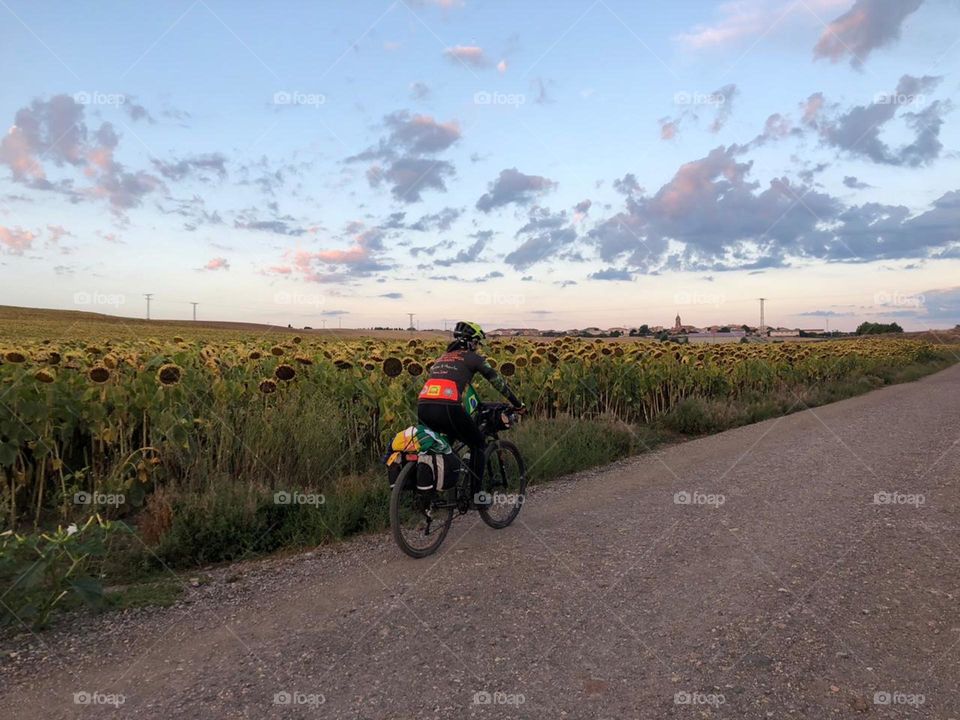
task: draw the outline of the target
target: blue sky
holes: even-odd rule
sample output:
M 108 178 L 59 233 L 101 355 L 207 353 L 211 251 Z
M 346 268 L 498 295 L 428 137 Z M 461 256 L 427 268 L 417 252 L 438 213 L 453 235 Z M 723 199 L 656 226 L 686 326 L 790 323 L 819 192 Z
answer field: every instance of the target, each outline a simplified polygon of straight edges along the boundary
M 154 317 L 187 318 L 197 300 L 201 317 L 320 326 L 400 325 L 415 311 L 423 328 L 466 317 L 486 324 L 559 328 L 670 323 L 677 312 L 690 324 L 757 322 L 756 297 L 768 297 L 768 323 L 791 326 L 851 328 L 863 320 L 896 320 L 910 329 L 960 323 L 960 186 L 957 150 L 960 138 L 953 98 L 960 87 L 960 4 L 954 0 L 753 0 L 651 4 L 611 0 L 514 3 L 448 0 L 333 2 L 30 3 L 0 2 L 0 56 L 7 71 L 0 93 L 0 115 L 8 121 L 0 154 L 0 303 L 139 315 L 144 311 L 143 292 L 154 293 Z

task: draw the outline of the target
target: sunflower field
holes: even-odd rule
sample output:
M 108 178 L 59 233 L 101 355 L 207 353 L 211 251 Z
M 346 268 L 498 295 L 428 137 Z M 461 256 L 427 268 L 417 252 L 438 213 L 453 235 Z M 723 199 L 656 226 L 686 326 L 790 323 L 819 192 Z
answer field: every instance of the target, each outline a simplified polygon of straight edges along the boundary
M 106 517 L 134 519 L 149 542 L 158 543 L 174 524 L 178 495 L 309 489 L 335 494 L 375 466 L 389 436 L 415 420 L 416 396 L 434 359 L 443 351 L 446 341 L 439 337 L 334 339 L 320 334 L 275 333 L 267 338 L 237 333 L 124 337 L 104 333 L 56 341 L 40 338 L 17 342 L 0 336 L 0 527 L 19 528 L 76 520 L 95 510 Z M 645 341 L 623 342 L 563 338 L 545 341 L 497 339 L 486 345 L 485 354 L 527 405 L 534 422 L 571 418 L 641 425 L 654 423 L 693 397 L 733 403 L 855 378 L 882 376 L 891 369 L 947 361 L 945 348 L 917 340 L 849 339 L 822 342 L 696 346 Z M 493 400 L 494 391 L 477 380 L 481 395 Z M 363 527 L 362 518 L 352 518 L 353 527 Z

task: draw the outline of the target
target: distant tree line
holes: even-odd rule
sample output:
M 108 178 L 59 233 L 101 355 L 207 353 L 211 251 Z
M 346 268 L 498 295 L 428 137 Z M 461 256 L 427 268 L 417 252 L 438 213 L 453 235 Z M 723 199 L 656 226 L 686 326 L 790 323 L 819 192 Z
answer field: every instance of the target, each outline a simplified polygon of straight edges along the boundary
M 902 327 L 897 323 L 878 323 L 864 322 L 856 329 L 856 335 L 866 335 L 892 333 L 900 333 L 904 332 Z

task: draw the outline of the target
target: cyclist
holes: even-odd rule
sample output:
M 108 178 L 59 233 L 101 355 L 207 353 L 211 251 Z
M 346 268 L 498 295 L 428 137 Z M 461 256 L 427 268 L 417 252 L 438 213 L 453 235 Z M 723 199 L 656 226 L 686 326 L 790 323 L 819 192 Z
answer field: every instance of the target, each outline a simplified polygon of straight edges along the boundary
M 475 499 L 480 490 L 480 480 L 483 476 L 486 439 L 473 418 L 479 403 L 471 384 L 474 374 L 478 372 L 518 410 L 522 411 L 524 406 L 511 390 L 501 375 L 495 371 L 477 351 L 486 336 L 479 324 L 462 320 L 455 325 L 452 341 L 442 355 L 432 365 L 430 373 L 418 397 L 418 418 L 421 423 L 453 440 L 464 442 L 470 449 L 471 494 Z

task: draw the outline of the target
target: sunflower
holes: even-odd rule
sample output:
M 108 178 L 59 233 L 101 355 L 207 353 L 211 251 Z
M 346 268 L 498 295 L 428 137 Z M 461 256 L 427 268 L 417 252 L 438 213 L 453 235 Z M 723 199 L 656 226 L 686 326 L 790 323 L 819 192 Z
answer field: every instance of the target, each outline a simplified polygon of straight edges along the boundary
M 291 366 L 287 364 L 281 364 L 276 367 L 274 374 L 277 379 L 284 381 L 292 381 L 296 376 L 296 370 Z
M 298 355 L 294 358 L 297 363 L 307 366 L 313 365 L 313 360 L 309 357 L 305 355 Z
M 26 362 L 26 355 L 18 351 L 9 351 L 4 353 L 3 357 L 7 362 L 16 364 Z
M 102 362 L 104 366 L 111 370 L 116 369 L 118 365 L 117 359 L 112 355 L 104 355 Z
M 516 365 L 512 362 L 508 362 L 503 363 L 500 367 L 500 373 L 504 376 L 509 377 L 514 375 L 516 371 Z
M 45 369 L 41 369 L 36 372 L 34 376 L 37 381 L 44 383 L 53 383 L 55 380 L 55 376 L 53 372 L 49 370 Z
M 176 385 L 181 381 L 182 375 L 182 369 L 177 365 L 172 363 L 168 363 L 161 366 L 157 373 L 157 381 L 164 386 L 172 386 Z
M 383 373 L 389 377 L 397 377 L 403 372 L 403 363 L 398 359 L 394 357 L 389 357 L 382 362 Z
M 90 369 L 87 374 L 89 379 L 93 382 L 99 384 L 107 382 L 111 376 L 110 370 L 106 367 L 102 365 L 97 365 Z
M 272 379 L 266 378 L 261 380 L 258 387 L 261 393 L 266 394 L 271 394 L 275 392 L 277 388 L 276 382 Z
M 298 344 L 302 343 L 302 338 L 299 336 L 294 336 L 292 340 L 293 344 Z
M 529 362 L 528 358 L 523 355 L 518 355 L 515 359 L 515 363 L 516 367 L 522 368 L 527 366 Z
M 276 345 L 271 348 L 270 351 L 271 354 L 278 357 L 284 355 L 285 351 L 283 347 Z
M 248 355 L 248 359 L 254 361 L 258 360 L 262 358 L 262 353 L 256 350 L 253 350 Z
M 46 362 L 51 365 L 55 365 L 59 364 L 62 358 L 61 353 L 54 351 L 50 351 L 46 358 Z
M 419 362 L 413 361 L 408 364 L 406 368 L 407 371 L 410 375 L 415 377 L 421 375 L 423 372 L 423 367 Z
M 343 358 L 339 358 L 334 361 L 334 365 L 340 370 L 346 370 L 352 368 L 353 364 L 348 360 Z

